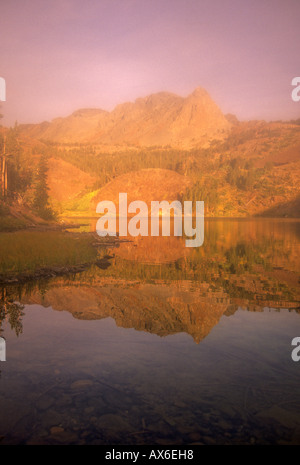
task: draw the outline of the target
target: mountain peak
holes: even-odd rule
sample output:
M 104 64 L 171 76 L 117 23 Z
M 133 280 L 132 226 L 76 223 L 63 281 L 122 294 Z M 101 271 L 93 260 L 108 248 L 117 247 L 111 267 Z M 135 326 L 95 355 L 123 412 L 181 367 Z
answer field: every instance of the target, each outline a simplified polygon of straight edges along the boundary
M 41 125 L 31 125 L 31 133 L 37 138 L 60 143 L 91 143 L 109 147 L 120 146 L 142 147 L 157 146 L 169 146 L 180 149 L 186 149 L 207 146 L 212 139 L 223 139 L 232 126 L 209 95 L 206 90 L 199 86 L 188 97 L 182 97 L 170 92 L 163 91 L 139 98 L 132 102 L 122 103 L 118 105 L 110 112 L 95 108 L 83 108 L 76 111 L 66 118 L 56 118 L 46 128 Z
M 191 96 L 196 97 L 209 97 L 209 95 L 207 91 L 203 88 L 199 86 L 190 94 L 190 98 Z

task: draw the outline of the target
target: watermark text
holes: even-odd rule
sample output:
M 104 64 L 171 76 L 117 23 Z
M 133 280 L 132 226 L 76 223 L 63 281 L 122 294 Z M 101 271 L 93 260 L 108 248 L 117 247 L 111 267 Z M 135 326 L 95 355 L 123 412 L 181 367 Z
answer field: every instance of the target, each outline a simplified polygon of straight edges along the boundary
M 117 209 L 114 202 L 106 200 L 99 202 L 96 208 L 96 212 L 102 215 L 97 222 L 96 231 L 99 236 L 117 236 L 117 216 L 118 218 L 118 230 L 119 236 L 149 236 L 160 236 L 160 227 L 161 225 L 162 236 L 170 236 L 173 231 L 174 236 L 183 236 L 183 231 L 186 238 L 185 243 L 186 247 L 200 247 L 204 241 L 204 201 L 195 201 L 195 212 L 193 212 L 193 201 L 184 201 L 182 206 L 181 202 L 177 200 L 170 203 L 166 200 L 160 201 L 151 201 L 150 213 L 147 205 L 144 201 L 138 200 L 132 201 L 128 206 L 127 201 L 127 193 L 119 193 L 119 210 L 117 215 Z M 171 217 L 173 221 L 173 230 L 171 233 Z
M 294 77 L 292 80 L 292 86 L 297 86 L 293 89 L 292 94 L 292 100 L 295 102 L 299 102 L 300 100 L 300 77 Z
M 291 356 L 293 361 L 297 362 L 300 361 L 300 337 L 294 337 L 292 340 L 291 344 L 292 346 L 296 346 L 292 351 Z
M 0 337 L 0 361 L 6 361 L 6 342 L 4 338 L 2 337 Z
M 0 77 L 0 101 L 6 101 L 6 83 L 4 78 Z

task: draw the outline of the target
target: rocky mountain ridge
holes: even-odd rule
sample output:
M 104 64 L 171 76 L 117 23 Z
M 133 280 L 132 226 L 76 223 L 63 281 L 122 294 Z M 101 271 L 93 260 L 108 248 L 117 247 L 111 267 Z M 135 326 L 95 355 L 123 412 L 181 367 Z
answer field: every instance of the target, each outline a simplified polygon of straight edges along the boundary
M 56 118 L 50 122 L 44 122 L 40 124 L 29 124 L 20 126 L 22 133 L 34 138 L 59 143 L 85 143 L 102 144 L 106 146 L 116 145 L 141 147 L 162 146 L 169 146 L 187 149 L 204 146 L 210 141 L 216 139 L 223 139 L 231 128 L 231 124 L 222 113 L 220 109 L 205 90 L 199 87 L 186 97 L 181 97 L 169 92 L 161 92 L 137 99 L 133 102 L 122 103 L 116 106 L 114 110 L 110 112 L 99 109 L 81 109 L 64 118 Z

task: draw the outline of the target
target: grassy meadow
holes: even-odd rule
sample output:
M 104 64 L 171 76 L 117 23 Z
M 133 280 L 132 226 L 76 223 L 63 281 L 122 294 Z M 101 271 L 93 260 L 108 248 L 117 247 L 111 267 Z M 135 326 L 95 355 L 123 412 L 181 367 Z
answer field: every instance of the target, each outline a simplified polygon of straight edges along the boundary
M 71 266 L 92 261 L 96 256 L 96 251 L 92 246 L 89 238 L 85 236 L 80 237 L 66 233 L 53 231 L 42 232 L 22 231 L 16 231 L 14 232 L 4 232 L 0 234 L 0 273 L 18 273 L 27 271 L 30 272 L 44 267 L 59 266 Z

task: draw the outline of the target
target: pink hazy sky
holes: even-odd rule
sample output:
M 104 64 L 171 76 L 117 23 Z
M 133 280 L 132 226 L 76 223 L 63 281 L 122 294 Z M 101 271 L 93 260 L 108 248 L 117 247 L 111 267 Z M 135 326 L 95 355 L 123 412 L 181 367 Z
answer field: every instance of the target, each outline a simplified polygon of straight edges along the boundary
M 300 17 L 300 0 L 48 0 L 0 0 L 0 75 L 7 82 L 6 102 L 2 102 L 3 124 L 39 122 L 67 115 L 80 108 L 94 107 L 111 110 L 118 104 L 161 91 L 168 91 L 184 96 L 189 95 L 198 85 L 205 88 L 224 113 L 234 113 L 240 120 L 255 119 L 274 120 L 300 118 L 300 102 L 294 102 L 291 97 L 293 77 L 300 75 L 299 31 Z

